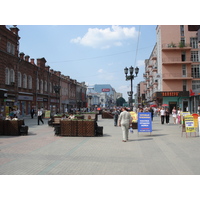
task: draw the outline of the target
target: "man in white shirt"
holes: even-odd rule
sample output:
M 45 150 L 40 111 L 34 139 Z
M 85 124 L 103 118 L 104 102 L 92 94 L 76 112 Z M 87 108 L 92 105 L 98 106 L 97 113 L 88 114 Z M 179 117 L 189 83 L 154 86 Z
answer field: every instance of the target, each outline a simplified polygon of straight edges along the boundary
M 38 110 L 38 126 L 40 121 L 44 124 L 43 120 L 42 119 L 42 115 L 43 113 L 41 109 L 39 107 Z

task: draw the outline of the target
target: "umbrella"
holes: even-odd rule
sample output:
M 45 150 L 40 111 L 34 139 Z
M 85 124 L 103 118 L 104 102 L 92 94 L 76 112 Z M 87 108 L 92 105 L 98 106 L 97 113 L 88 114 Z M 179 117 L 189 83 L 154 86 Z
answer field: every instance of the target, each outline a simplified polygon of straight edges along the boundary
M 154 105 L 150 105 L 150 107 L 157 107 L 157 105 L 153 104 Z
M 166 104 L 163 104 L 162 107 L 168 107 L 170 105 Z

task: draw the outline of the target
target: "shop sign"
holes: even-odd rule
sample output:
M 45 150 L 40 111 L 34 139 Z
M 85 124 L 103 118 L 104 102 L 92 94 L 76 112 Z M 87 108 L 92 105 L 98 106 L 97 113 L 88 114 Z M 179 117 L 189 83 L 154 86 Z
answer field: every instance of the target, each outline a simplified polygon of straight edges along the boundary
M 29 96 L 19 95 L 18 98 L 18 100 L 24 100 L 29 101 L 33 101 L 33 96 Z
M 48 102 L 48 98 L 43 98 L 44 103 L 45 102 Z
M 37 101 L 39 101 L 43 102 L 43 98 L 41 97 L 37 97 Z
M 164 92 L 158 92 L 154 93 L 153 97 L 155 98 L 156 97 L 188 97 L 189 95 L 189 91 L 166 91 Z
M 102 92 L 110 92 L 110 89 L 108 88 L 104 88 L 103 87 Z

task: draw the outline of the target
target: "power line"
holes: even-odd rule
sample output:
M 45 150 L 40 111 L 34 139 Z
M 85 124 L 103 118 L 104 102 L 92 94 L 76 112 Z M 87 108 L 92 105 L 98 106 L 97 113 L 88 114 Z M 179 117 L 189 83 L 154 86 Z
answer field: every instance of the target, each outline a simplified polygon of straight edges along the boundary
M 51 61 L 49 62 L 48 60 L 48 63 L 57 63 L 72 62 L 86 60 L 95 59 L 107 57 L 118 55 L 132 52 L 136 51 L 136 57 L 137 55 L 137 51 L 140 50 L 146 49 L 148 48 L 152 48 L 152 46 L 146 47 L 139 49 L 138 50 L 138 45 L 136 50 L 132 50 L 123 52 L 119 52 L 119 53 L 112 54 L 101 56 L 92 57 L 86 58 L 75 59 L 62 61 Z

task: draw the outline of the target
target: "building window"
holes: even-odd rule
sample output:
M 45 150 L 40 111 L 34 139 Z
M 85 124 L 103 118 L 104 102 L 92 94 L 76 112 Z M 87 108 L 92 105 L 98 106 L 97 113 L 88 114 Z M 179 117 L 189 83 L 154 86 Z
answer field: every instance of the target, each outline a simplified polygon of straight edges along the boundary
M 52 83 L 50 83 L 49 86 L 49 92 L 52 93 Z
M 5 84 L 9 85 L 10 83 L 10 72 L 9 68 L 6 68 L 5 71 Z
M 11 42 L 7 42 L 7 52 L 10 53 L 14 55 L 15 53 L 15 45 L 10 43 Z
M 23 88 L 27 88 L 27 75 L 25 74 L 23 74 Z
M 15 81 L 15 73 L 13 69 L 11 69 L 10 72 L 10 83 L 12 83 L 12 85 Z
M 28 89 L 32 89 L 32 78 L 29 74 L 28 79 Z
M 200 66 L 198 65 L 192 65 L 192 77 L 195 78 L 200 78 Z
M 21 72 L 18 72 L 18 87 L 21 87 L 22 85 L 22 79 Z
M 37 90 L 39 90 L 39 79 L 37 77 Z
M 186 65 L 182 65 L 182 76 L 185 77 L 187 76 L 187 70 Z
M 41 80 L 40 83 L 40 93 L 43 93 L 43 80 Z
M 187 80 L 183 80 L 183 91 L 187 91 Z
M 45 81 L 44 84 L 44 91 L 48 92 L 47 91 L 47 81 Z
M 193 80 L 192 83 L 192 88 L 193 90 L 198 89 L 200 88 L 200 80 Z
M 180 35 L 183 36 L 184 36 L 184 25 L 180 25 Z
M 198 51 L 191 51 L 191 61 L 194 62 L 198 62 L 199 61 L 198 56 Z
M 197 37 L 193 38 L 190 38 L 190 46 L 194 49 L 198 49 L 198 41 Z

